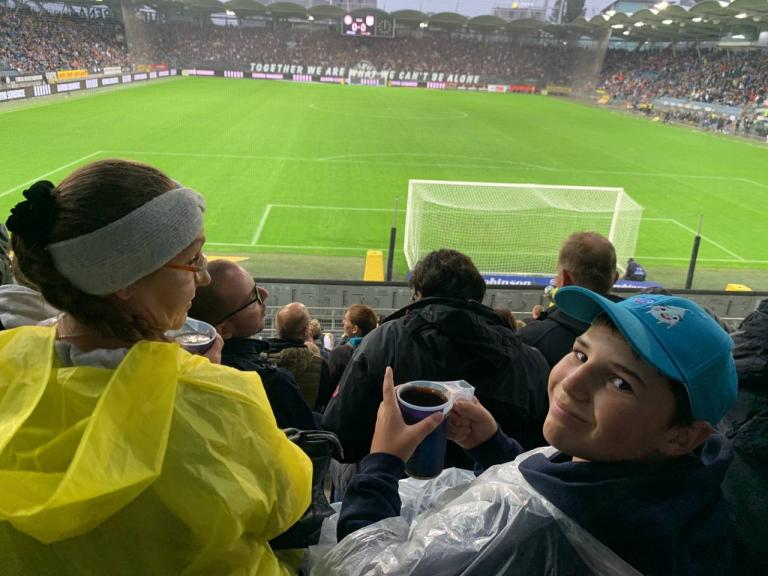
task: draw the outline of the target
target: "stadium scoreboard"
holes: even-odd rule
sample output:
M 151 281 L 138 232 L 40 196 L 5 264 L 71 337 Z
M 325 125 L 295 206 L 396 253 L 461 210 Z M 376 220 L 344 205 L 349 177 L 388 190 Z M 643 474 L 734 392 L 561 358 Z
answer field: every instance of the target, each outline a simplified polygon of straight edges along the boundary
M 375 14 L 367 14 L 357 15 L 347 14 L 343 17 L 341 31 L 343 35 L 348 36 L 390 37 L 394 37 L 395 21 L 390 17 L 385 15 Z

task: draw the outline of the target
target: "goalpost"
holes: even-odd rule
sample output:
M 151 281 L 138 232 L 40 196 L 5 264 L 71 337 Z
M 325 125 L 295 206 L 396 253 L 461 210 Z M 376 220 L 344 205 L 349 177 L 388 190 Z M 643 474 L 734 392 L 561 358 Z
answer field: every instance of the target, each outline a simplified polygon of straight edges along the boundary
M 596 231 L 610 239 L 616 249 L 618 265 L 622 271 L 628 258 L 634 256 L 643 208 L 620 188 L 415 180 L 410 180 L 409 185 L 404 238 L 404 250 L 409 269 L 413 269 L 418 260 L 432 250 L 451 247 L 469 255 L 483 274 L 551 274 L 555 272 L 559 248 L 565 237 L 576 231 Z

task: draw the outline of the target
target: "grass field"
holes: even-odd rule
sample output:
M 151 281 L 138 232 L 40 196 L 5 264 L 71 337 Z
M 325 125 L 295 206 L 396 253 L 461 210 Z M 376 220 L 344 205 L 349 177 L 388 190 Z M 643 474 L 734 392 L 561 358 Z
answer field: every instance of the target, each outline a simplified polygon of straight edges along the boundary
M 622 187 L 645 208 L 636 255 L 659 280 L 681 287 L 699 214 L 705 217 L 696 288 L 722 288 L 726 281 L 747 283 L 755 289 L 768 290 L 768 146 L 651 122 L 645 119 L 548 97 L 187 78 L 97 93 L 44 100 L 26 106 L 0 107 L 0 131 L 4 140 L 0 178 L 0 216 L 4 220 L 27 184 L 43 177 L 57 182 L 77 166 L 99 158 L 122 157 L 151 163 L 204 194 L 208 204 L 206 223 L 209 252 L 246 255 L 255 274 L 360 279 L 365 249 L 386 247 L 395 197 L 404 208 L 409 178 Z M 398 274 L 406 272 L 400 249 L 396 261 Z M 405 215 L 400 212 L 399 249 Z

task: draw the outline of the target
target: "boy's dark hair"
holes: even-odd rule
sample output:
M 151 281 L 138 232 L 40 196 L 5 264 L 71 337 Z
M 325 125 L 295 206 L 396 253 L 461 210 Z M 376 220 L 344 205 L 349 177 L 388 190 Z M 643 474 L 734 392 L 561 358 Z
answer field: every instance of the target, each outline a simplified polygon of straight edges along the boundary
M 409 283 L 410 287 L 422 297 L 445 297 L 482 302 L 486 288 L 485 281 L 469 257 L 455 250 L 442 249 L 429 253 L 416 264 Z
M 675 404 L 672 418 L 669 424 L 670 427 L 677 426 L 683 427 L 691 425 L 695 420 L 692 413 L 692 409 L 689 396 L 686 388 L 684 384 L 665 375 L 659 372 L 664 377 L 673 396 Z M 603 326 L 609 328 L 615 333 L 621 335 L 618 329 L 612 320 L 606 313 L 602 312 L 596 316 L 592 322 L 592 326 Z

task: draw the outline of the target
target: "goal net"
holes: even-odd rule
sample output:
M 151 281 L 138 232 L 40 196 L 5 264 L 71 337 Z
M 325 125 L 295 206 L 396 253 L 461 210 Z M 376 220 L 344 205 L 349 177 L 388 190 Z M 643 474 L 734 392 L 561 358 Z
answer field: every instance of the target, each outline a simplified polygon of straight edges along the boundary
M 555 272 L 559 248 L 564 239 L 574 231 L 596 231 L 610 239 L 616 250 L 618 263 L 621 270 L 629 257 L 634 257 L 643 208 L 620 188 L 561 186 L 547 185 L 410 180 L 409 185 L 404 238 L 404 250 L 409 269 L 413 269 L 418 260 L 432 250 L 447 248 L 456 249 L 470 256 L 479 270 L 485 274 L 551 274 Z

